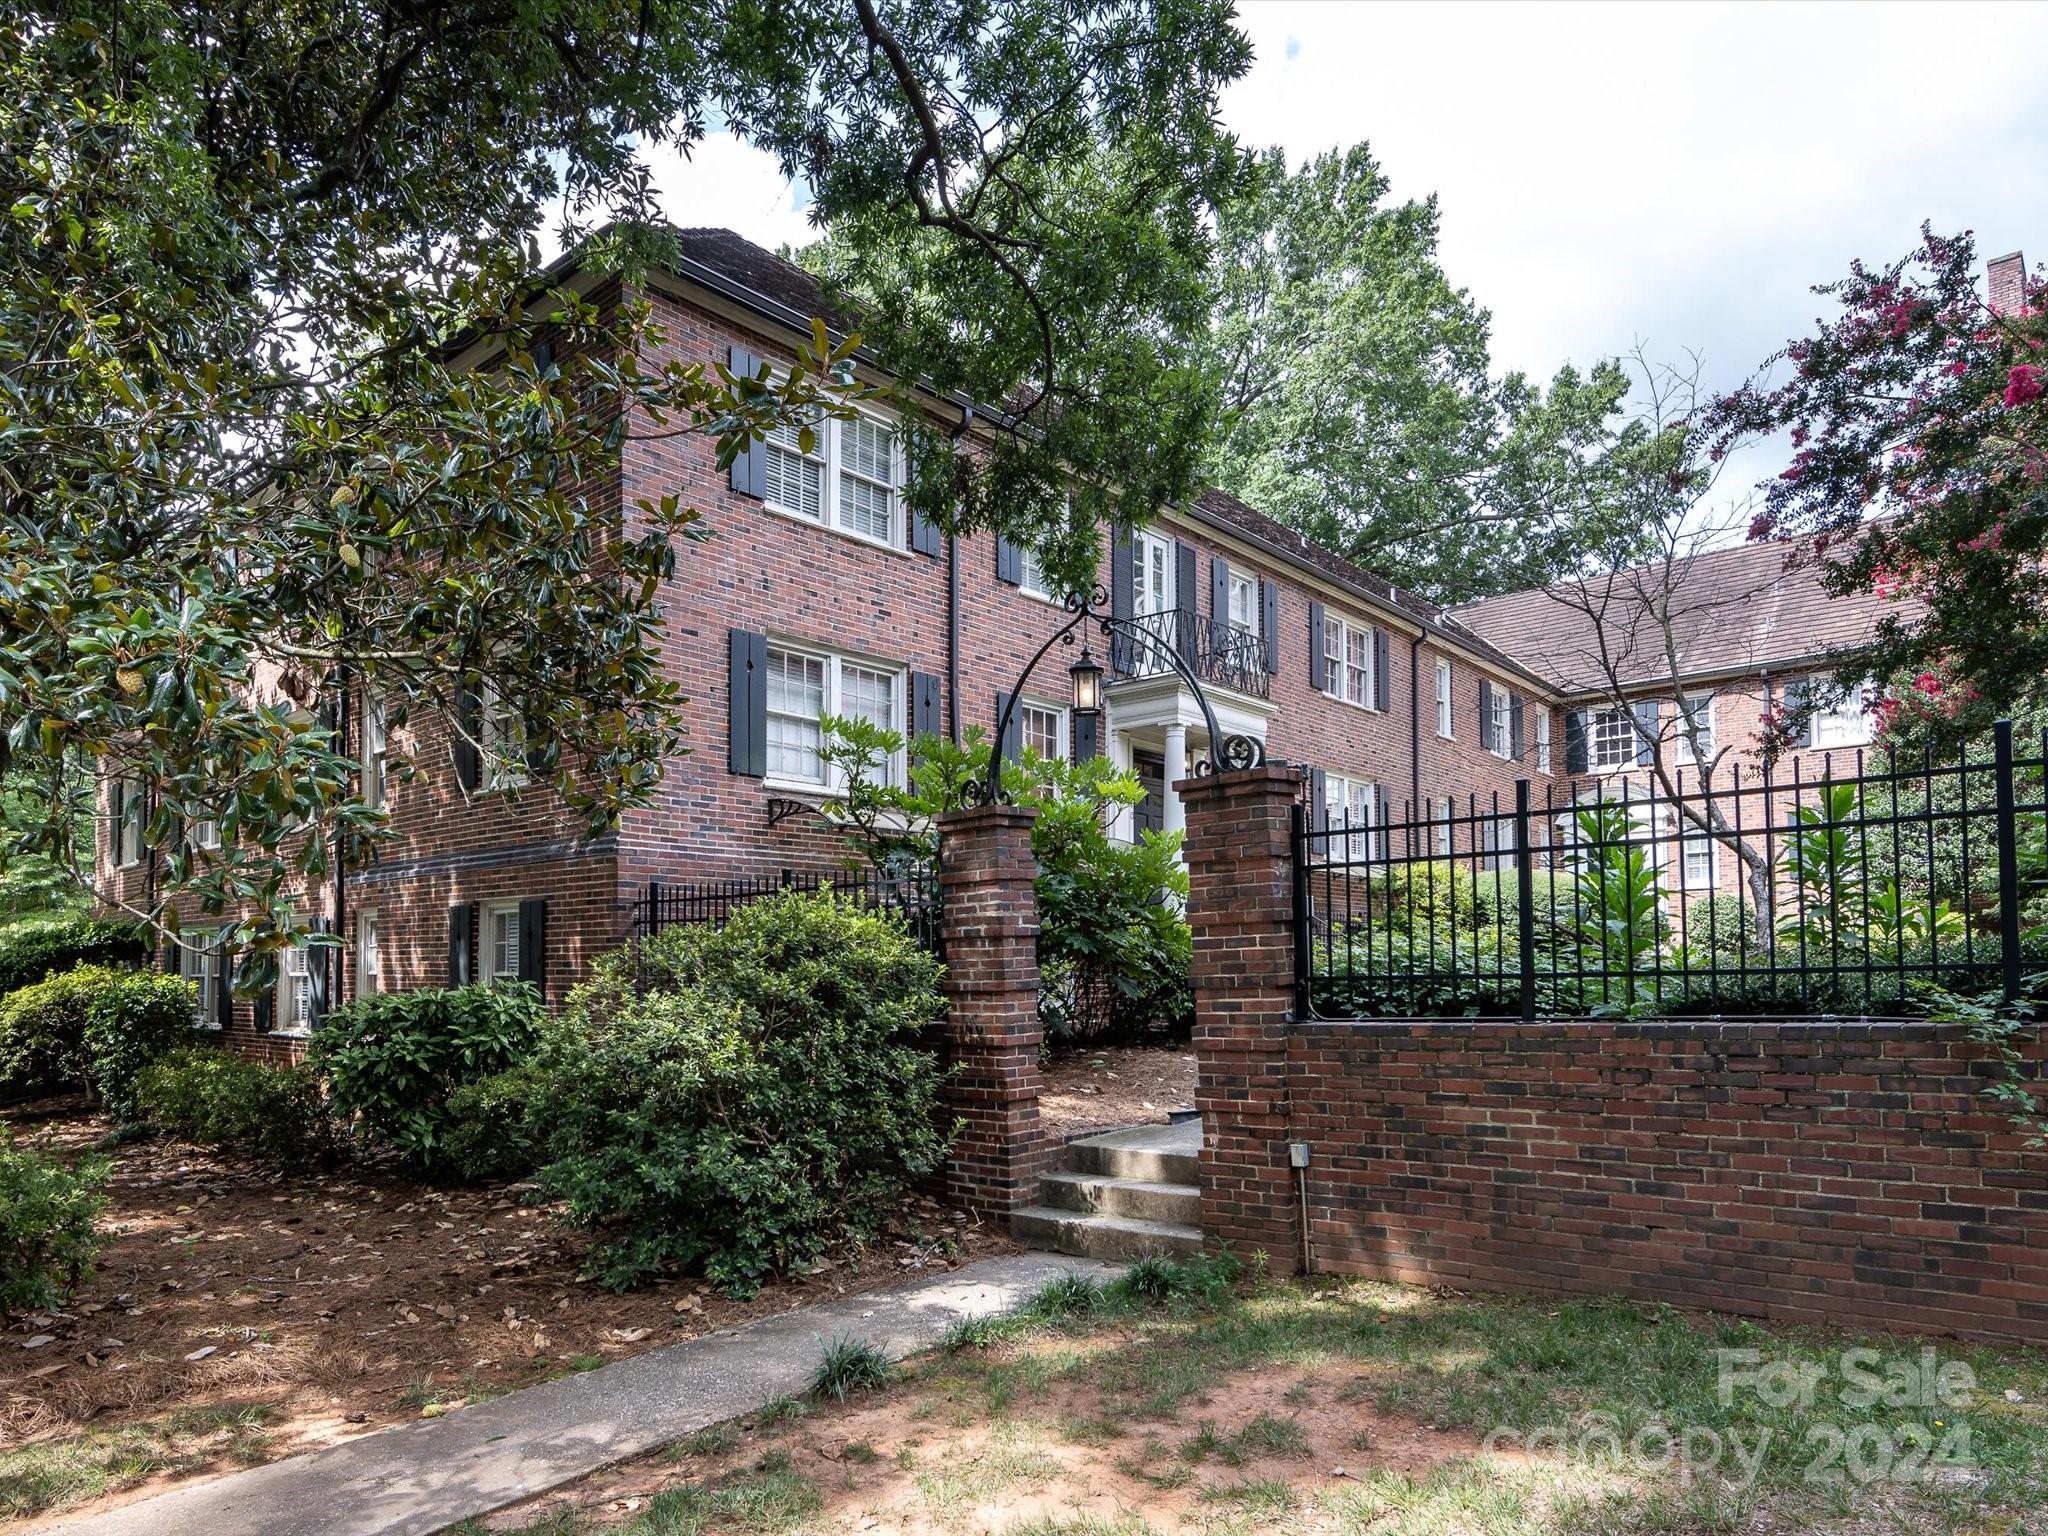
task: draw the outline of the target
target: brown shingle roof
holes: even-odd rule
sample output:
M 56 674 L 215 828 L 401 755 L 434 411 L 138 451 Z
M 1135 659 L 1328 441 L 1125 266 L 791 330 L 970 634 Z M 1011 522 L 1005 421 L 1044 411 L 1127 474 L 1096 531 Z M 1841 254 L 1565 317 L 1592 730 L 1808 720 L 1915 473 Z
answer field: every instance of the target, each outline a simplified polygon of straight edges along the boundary
M 1573 694 L 1607 688 L 1609 670 L 1624 685 L 1657 683 L 1671 678 L 1659 614 L 1669 613 L 1679 674 L 1687 678 L 1797 669 L 1872 637 L 1877 621 L 1895 605 L 1871 592 L 1832 597 L 1822 586 L 1820 569 L 1802 543 L 1773 541 L 1747 544 L 1480 601 L 1457 608 L 1453 616 L 1512 652 L 1553 686 Z

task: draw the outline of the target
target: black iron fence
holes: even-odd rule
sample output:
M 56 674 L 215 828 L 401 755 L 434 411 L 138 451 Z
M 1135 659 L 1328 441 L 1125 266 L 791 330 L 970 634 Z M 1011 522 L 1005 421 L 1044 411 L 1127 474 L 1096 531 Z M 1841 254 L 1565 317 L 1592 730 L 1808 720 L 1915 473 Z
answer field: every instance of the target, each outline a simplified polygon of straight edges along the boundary
M 722 926 L 738 908 L 785 890 L 813 892 L 826 888 L 901 919 L 923 948 L 937 955 L 940 951 L 940 900 L 936 869 L 920 869 L 895 877 L 872 871 L 808 872 L 785 869 L 780 872 L 711 881 L 685 882 L 650 881 L 644 893 L 632 903 L 632 930 L 635 938 L 645 938 L 668 926 L 702 924 Z
M 1463 796 L 1377 815 L 1368 795 L 1360 819 L 1297 812 L 1295 901 L 1297 985 L 1305 1018 L 1783 1013 L 1803 1016 L 1921 1013 L 1930 991 L 2019 993 L 2027 975 L 2048 969 L 2048 731 L 2020 743 L 2002 722 L 1991 740 L 1945 758 L 1865 748 L 1783 767 L 1645 770 L 1574 783 L 1518 781 L 1511 795 Z

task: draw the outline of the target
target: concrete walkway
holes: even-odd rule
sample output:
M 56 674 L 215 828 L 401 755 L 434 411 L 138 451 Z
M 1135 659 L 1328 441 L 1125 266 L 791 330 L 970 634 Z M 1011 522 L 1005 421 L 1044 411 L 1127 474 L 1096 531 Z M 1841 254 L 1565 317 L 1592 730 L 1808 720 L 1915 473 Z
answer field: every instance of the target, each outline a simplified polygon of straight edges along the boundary
M 894 1359 L 934 1344 L 954 1321 L 1009 1313 L 1057 1275 L 1114 1273 L 1102 1264 L 1053 1254 L 1029 1253 L 980 1261 L 938 1279 L 820 1304 L 691 1340 L 426 1420 L 171 1492 L 101 1515 L 47 1527 L 63 1536 L 391 1536 L 434 1532 L 473 1516 L 481 1516 L 812 1386 L 823 1343 L 843 1337 L 871 1340 Z

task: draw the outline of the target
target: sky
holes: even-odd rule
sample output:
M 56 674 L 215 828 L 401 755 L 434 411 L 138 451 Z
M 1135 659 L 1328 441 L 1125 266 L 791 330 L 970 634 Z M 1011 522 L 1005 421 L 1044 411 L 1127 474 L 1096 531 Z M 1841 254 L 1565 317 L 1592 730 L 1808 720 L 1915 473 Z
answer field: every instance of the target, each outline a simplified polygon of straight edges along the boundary
M 1826 309 L 1809 287 L 1842 274 L 1853 257 L 1880 263 L 1909 251 L 1924 219 L 1940 231 L 1975 230 L 1981 257 L 2024 248 L 2032 263 L 2048 256 L 2048 4 L 1420 5 L 1250 0 L 1240 10 L 1257 62 L 1221 103 L 1224 120 L 1250 146 L 1282 145 L 1293 159 L 1364 140 L 1372 145 L 1398 199 L 1439 197 L 1444 270 L 1492 313 L 1494 366 L 1547 378 L 1567 360 L 1582 365 L 1641 346 L 1654 358 L 1678 361 L 1697 351 L 1709 385 L 1731 387 Z M 696 146 L 689 164 L 667 154 L 653 165 L 669 217 L 683 224 L 727 226 L 768 245 L 812 239 L 799 199 L 769 158 L 718 133 Z M 1776 468 L 1769 450 L 1731 467 L 1726 484 L 1744 484 Z

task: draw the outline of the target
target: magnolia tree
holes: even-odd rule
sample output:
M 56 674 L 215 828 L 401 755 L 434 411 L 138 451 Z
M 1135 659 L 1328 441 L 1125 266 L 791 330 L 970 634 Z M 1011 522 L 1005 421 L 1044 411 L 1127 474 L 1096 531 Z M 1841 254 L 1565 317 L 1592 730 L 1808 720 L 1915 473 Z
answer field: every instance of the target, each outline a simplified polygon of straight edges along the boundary
M 806 182 L 832 242 L 834 292 L 873 298 L 891 362 L 982 399 L 1015 404 L 991 455 L 923 464 L 912 495 L 949 525 L 1028 523 L 1064 501 L 1062 461 L 1130 499 L 1083 501 L 1080 514 L 1135 519 L 1188 489 L 1202 413 L 1163 408 L 1181 378 L 1174 338 L 1199 321 L 1210 203 L 1238 174 L 1239 152 L 1214 123 L 1215 92 L 1249 57 L 1222 0 L 1032 0 L 991 11 L 926 0 L 726 7 L 549 0 L 521 7 L 346 0 L 225 10 L 193 0 L 15 6 L 0 24 L 0 553 L 0 778 L 9 800 L 3 864 L 30 857 L 89 880 L 96 776 L 130 780 L 153 873 L 137 914 L 172 929 L 180 895 L 247 918 L 237 947 L 261 953 L 295 936 L 293 892 L 386 828 L 345 746 L 347 702 L 373 693 L 457 752 L 513 752 L 591 828 L 647 797 L 682 740 L 678 695 L 659 670 L 660 588 L 698 522 L 674 497 L 617 510 L 598 496 L 627 442 L 680 433 L 713 441 L 722 460 L 778 424 L 847 408 L 854 337 L 816 332 L 793 369 L 755 380 L 672 361 L 632 278 L 662 252 L 646 146 L 691 147 L 714 116 Z M 554 215 L 596 282 L 559 283 L 543 265 L 538 238 Z M 478 697 L 509 701 L 510 728 L 479 729 Z
M 1941 237 L 1925 229 L 1918 249 L 1879 270 L 1855 264 L 1847 277 L 1816 290 L 1839 305 L 1839 314 L 1774 357 L 1762 375 L 1716 403 L 1705 419 L 1715 455 L 1768 434 L 1787 433 L 1792 462 L 1763 488 L 1751 536 L 1809 540 L 1834 593 L 1873 591 L 1896 604 L 1867 646 L 1845 661 L 1843 677 L 1877 675 L 1901 681 L 1887 718 L 1954 738 L 1977 732 L 1991 717 L 2041 702 L 2048 655 L 2048 325 L 2038 278 L 2023 278 L 2023 303 L 1995 310 L 1982 294 L 1971 236 Z

